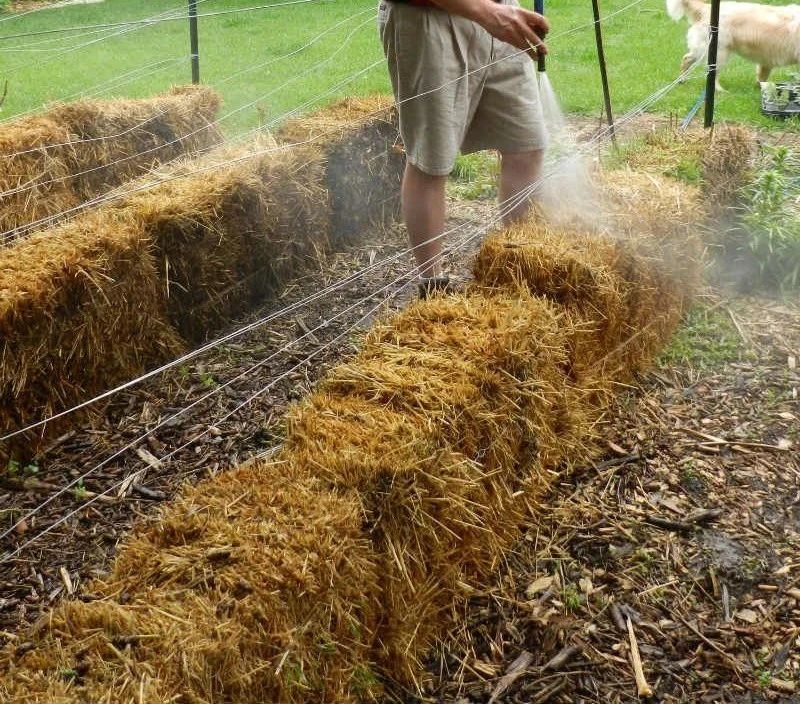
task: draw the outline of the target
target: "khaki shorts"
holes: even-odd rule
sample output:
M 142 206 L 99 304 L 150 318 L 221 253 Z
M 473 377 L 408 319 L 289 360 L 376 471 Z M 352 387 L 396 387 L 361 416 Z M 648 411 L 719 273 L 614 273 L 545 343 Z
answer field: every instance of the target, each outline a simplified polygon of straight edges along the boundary
M 441 10 L 382 0 L 379 9 L 378 21 L 400 119 L 400 129 L 409 162 L 425 173 L 432 175 L 445 175 L 452 172 L 457 154 L 493 149 L 510 154 L 543 149 L 547 143 L 534 63 L 529 56 L 494 38 L 476 23 Z M 516 0 L 501 0 L 509 4 L 517 4 Z

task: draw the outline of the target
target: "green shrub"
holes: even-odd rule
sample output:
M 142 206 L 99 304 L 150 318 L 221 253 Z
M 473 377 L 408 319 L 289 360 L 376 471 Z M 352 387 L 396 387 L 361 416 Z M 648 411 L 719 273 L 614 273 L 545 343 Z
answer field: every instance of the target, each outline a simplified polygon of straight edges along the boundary
M 800 286 L 800 158 L 791 150 L 785 147 L 767 149 L 765 163 L 745 192 L 742 221 L 744 232 L 742 247 L 754 257 L 758 266 L 759 283 L 784 289 Z

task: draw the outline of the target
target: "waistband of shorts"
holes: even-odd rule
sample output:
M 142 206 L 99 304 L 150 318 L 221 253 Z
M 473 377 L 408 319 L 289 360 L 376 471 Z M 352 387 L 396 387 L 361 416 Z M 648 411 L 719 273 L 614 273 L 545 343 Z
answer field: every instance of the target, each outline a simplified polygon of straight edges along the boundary
M 398 4 L 405 4 L 414 6 L 419 7 L 426 7 L 440 9 L 438 5 L 432 0 L 389 0 L 390 2 Z M 496 2 L 500 2 L 502 0 L 493 0 Z

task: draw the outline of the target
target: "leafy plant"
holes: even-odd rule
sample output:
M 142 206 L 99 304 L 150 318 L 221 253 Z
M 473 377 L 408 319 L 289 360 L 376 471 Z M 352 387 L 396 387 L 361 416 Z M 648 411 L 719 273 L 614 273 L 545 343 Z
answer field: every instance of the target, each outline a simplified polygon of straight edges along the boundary
M 211 373 L 207 372 L 202 372 L 199 376 L 202 386 L 206 388 L 211 388 L 216 387 L 217 383 L 215 379 Z
M 82 501 L 86 499 L 88 495 L 88 491 L 81 479 L 73 488 L 73 495 L 76 501 Z
M 369 694 L 372 689 L 378 684 L 379 680 L 368 665 L 360 664 L 354 670 L 351 677 L 351 689 L 358 695 L 364 697 Z
M 63 668 L 58 671 L 58 676 L 63 680 L 69 682 L 75 681 L 79 675 L 77 671 L 73 669 L 69 668 Z
M 29 477 L 38 473 L 39 469 L 38 465 L 34 462 L 23 465 L 17 460 L 12 458 L 8 461 L 5 472 L 0 471 L 0 475 L 5 474 L 5 476 L 11 479 L 22 477 Z
M 580 608 L 582 601 L 582 597 L 579 591 L 572 585 L 567 585 L 562 589 L 561 600 L 564 605 L 565 610 L 569 612 L 574 612 Z
M 797 287 L 800 283 L 800 172 L 800 159 L 790 148 L 782 147 L 767 149 L 767 159 L 763 168 L 758 171 L 752 183 L 746 189 L 742 222 L 745 232 L 744 246 L 754 257 L 758 265 L 759 283 L 784 289 Z
M 774 105 L 779 108 L 785 108 L 791 100 L 792 96 L 791 92 L 787 89 L 769 81 L 762 86 L 762 96 L 766 104 Z

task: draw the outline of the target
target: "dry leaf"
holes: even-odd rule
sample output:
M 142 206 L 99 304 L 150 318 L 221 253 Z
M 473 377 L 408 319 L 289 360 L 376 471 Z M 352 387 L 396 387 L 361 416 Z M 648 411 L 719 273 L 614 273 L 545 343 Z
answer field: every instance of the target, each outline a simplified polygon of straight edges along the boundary
M 537 595 L 546 591 L 551 587 L 554 581 L 554 576 L 544 576 L 537 579 L 527 587 L 526 592 L 525 592 L 528 599 L 534 599 Z
M 753 624 L 758 621 L 758 614 L 754 611 L 750 609 L 745 608 L 737 611 L 734 614 L 735 617 L 739 619 L 748 623 Z

